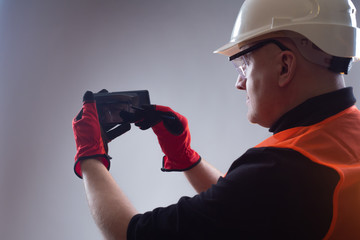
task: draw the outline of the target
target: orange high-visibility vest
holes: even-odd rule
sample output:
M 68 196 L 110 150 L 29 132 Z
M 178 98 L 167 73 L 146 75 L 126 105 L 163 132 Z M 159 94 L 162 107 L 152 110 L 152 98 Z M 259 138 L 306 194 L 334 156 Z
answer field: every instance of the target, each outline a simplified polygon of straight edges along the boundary
M 354 106 L 353 106 L 314 125 L 302 127 L 296 127 L 279 132 L 275 134 L 256 146 L 257 147 L 265 147 L 288 148 L 292 149 L 300 153 L 314 162 L 332 168 L 338 172 L 340 179 L 333 194 L 333 214 L 331 224 L 327 233 L 324 239 L 332 239 L 343 240 L 360 239 L 360 111 Z

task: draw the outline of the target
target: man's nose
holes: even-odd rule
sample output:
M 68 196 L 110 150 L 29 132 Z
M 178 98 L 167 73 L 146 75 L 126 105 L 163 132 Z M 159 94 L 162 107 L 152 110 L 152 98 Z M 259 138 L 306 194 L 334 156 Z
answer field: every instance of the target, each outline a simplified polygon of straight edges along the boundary
M 246 77 L 245 77 L 240 74 L 239 74 L 237 78 L 237 80 L 235 86 L 237 89 L 242 90 L 246 90 Z

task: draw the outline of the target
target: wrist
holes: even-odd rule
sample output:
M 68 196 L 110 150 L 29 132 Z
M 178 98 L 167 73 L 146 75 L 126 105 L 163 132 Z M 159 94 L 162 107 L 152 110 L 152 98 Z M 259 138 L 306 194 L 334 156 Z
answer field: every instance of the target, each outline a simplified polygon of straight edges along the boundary
M 81 160 L 79 164 L 80 164 L 80 166 L 82 174 L 86 174 L 86 173 L 94 170 L 95 169 L 101 169 L 105 168 L 106 169 L 105 165 L 103 164 L 101 159 L 97 158 L 89 158 L 87 159 Z
M 189 158 L 179 159 L 169 158 L 169 157 L 165 155 L 163 158 L 163 161 L 161 170 L 165 172 L 169 172 L 174 171 L 182 172 L 187 171 L 193 168 L 198 165 L 201 161 L 201 156 L 194 151 L 192 156 Z
M 89 158 L 78 159 L 75 164 L 74 167 L 75 174 L 80 178 L 82 179 L 84 170 L 85 168 L 85 171 L 87 167 L 95 168 L 94 167 L 100 168 L 98 167 L 104 168 L 108 170 L 110 169 L 110 158 L 106 156 L 102 155 L 98 156 L 94 155 L 96 156 L 87 157 Z

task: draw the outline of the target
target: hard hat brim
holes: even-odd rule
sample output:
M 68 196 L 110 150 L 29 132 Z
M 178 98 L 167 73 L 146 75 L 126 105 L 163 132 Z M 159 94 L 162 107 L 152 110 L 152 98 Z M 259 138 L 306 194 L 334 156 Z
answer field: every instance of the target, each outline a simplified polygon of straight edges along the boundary
M 238 39 L 232 39 L 231 41 L 214 51 L 214 53 L 218 53 L 226 56 L 230 56 L 237 53 L 241 47 L 251 42 L 273 37 L 284 37 L 284 32 L 289 31 L 295 32 L 307 36 L 312 36 L 307 38 L 321 48 L 325 52 L 333 56 L 353 58 L 356 60 L 360 58 L 360 47 L 355 47 L 360 45 L 360 29 L 356 27 L 352 27 L 340 25 L 328 24 L 293 24 L 288 26 L 268 27 L 265 31 L 262 29 L 249 34 L 244 35 Z M 333 32 L 336 32 L 338 38 L 331 37 Z M 347 43 L 346 45 L 338 44 L 342 42 Z M 328 39 L 323 37 L 329 35 Z M 352 41 L 352 45 L 348 43 Z

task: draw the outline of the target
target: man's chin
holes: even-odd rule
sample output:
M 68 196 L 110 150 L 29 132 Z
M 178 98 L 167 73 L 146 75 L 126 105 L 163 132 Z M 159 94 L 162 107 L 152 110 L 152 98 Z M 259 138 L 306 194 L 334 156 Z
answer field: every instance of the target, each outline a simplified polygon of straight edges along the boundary
M 263 121 L 259 121 L 259 119 L 253 115 L 248 112 L 247 119 L 248 117 L 248 120 L 250 123 L 259 125 L 265 128 L 270 128 L 271 126 L 272 125 Z

